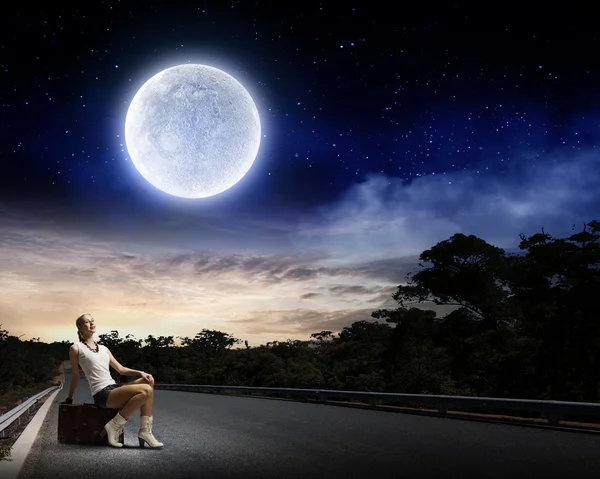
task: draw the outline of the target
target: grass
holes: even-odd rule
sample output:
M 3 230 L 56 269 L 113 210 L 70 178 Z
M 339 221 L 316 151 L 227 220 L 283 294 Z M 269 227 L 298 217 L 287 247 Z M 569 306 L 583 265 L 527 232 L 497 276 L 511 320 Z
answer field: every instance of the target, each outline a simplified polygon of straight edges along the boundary
M 11 447 L 9 446 L 0 446 L 0 461 L 7 460 L 7 461 L 11 461 Z

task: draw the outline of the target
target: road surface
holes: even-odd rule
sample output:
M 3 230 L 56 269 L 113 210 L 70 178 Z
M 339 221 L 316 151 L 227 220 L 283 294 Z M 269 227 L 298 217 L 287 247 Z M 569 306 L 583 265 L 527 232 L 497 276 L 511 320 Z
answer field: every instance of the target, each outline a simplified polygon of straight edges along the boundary
M 132 416 L 126 427 L 124 448 L 66 445 L 57 442 L 58 402 L 63 401 L 68 393 L 70 371 L 65 371 L 66 386 L 57 397 L 21 470 L 20 479 L 71 478 L 162 478 L 339 478 L 510 478 L 526 476 L 544 478 L 600 478 L 600 436 L 475 422 L 268 399 L 223 396 L 171 391 L 155 391 L 154 433 L 166 446 L 161 450 L 139 449 L 137 439 L 138 415 Z M 86 380 L 80 380 L 74 399 L 75 403 L 92 402 Z

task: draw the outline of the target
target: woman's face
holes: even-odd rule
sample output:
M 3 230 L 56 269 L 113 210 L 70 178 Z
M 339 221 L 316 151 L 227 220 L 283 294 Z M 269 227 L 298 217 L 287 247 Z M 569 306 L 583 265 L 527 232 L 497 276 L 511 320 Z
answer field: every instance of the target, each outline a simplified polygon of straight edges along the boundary
M 80 331 L 85 335 L 92 335 L 95 333 L 96 329 L 94 318 L 90 315 L 85 315 L 80 325 Z

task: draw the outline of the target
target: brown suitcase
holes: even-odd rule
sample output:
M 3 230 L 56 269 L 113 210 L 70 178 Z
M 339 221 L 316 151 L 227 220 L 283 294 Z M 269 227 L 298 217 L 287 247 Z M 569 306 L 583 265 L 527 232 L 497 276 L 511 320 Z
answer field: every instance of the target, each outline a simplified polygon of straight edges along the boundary
M 100 408 L 93 404 L 84 403 L 84 404 L 59 404 L 58 431 L 58 441 L 62 443 L 77 444 L 100 445 L 104 445 L 108 446 L 108 441 L 106 435 L 101 438 L 101 433 L 105 424 L 113 418 L 119 411 L 119 409 Z M 120 438 L 120 442 L 124 441 L 123 433 Z

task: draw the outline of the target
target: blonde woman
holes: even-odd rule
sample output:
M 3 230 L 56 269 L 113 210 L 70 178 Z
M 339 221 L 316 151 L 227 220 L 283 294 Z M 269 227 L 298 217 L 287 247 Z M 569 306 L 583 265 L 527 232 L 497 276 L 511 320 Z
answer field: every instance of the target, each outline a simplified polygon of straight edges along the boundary
M 128 418 L 140 409 L 140 428 L 138 434 L 139 444 L 142 448 L 146 444 L 152 448 L 163 448 L 163 443 L 157 441 L 152 432 L 152 426 L 153 418 L 152 414 L 154 387 L 154 379 L 150 374 L 124 367 L 116 360 L 108 348 L 102 345 L 98 345 L 93 339 L 96 329 L 94 318 L 89 314 L 83 314 L 76 319 L 79 341 L 70 347 L 69 355 L 72 366 L 72 374 L 69 395 L 65 403 L 71 404 L 79 378 L 78 370 L 80 366 L 86 376 L 94 402 L 100 408 L 117 408 L 121 411 L 103 427 L 102 436 L 106 435 L 110 445 L 114 447 L 122 447 L 123 443 L 118 442 L 123 431 Z M 110 365 L 121 375 L 141 377 L 119 387 L 110 374 Z

